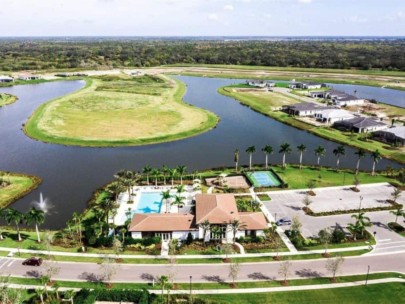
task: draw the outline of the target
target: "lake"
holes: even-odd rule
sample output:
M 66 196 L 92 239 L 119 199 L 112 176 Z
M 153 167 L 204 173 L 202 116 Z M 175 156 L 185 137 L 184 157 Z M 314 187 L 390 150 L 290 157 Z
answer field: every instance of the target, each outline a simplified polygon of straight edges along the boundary
M 264 163 L 264 154 L 259 150 L 266 144 L 272 145 L 276 151 L 282 142 L 289 142 L 294 149 L 292 154 L 287 156 L 287 162 L 298 162 L 299 156 L 294 147 L 304 143 L 309 150 L 304 154 L 304 163 L 313 165 L 316 161 L 313 151 L 316 146 L 323 145 L 327 150 L 327 156 L 321 160 L 323 165 L 334 166 L 336 161 L 332 153 L 337 144 L 281 123 L 255 112 L 232 99 L 218 94 L 217 89 L 222 86 L 240 82 L 242 80 L 177 76 L 188 85 L 184 100 L 189 103 L 216 113 L 221 119 L 217 127 L 209 132 L 190 138 L 173 142 L 139 147 L 101 148 L 69 147 L 35 141 L 24 135 L 21 127 L 34 110 L 44 102 L 77 90 L 84 86 L 84 81 L 65 81 L 0 88 L 0 92 L 6 92 L 20 97 L 16 103 L 0 108 L 0 133 L 1 137 L 0 154 L 0 169 L 9 171 L 23 172 L 40 176 L 45 181 L 38 189 L 15 203 L 13 207 L 25 212 L 32 206 L 32 202 L 38 200 L 41 191 L 53 207 L 43 227 L 48 228 L 61 228 L 75 211 L 80 211 L 84 209 L 93 191 L 112 180 L 114 173 L 121 169 L 141 170 L 147 163 L 153 167 L 187 165 L 188 171 L 223 166 L 233 166 L 233 154 L 236 147 L 241 151 L 240 160 L 241 164 L 248 164 L 248 156 L 244 151 L 248 146 L 255 145 L 257 150 L 253 157 L 254 163 Z M 341 167 L 354 168 L 356 161 L 353 148 L 346 147 L 347 156 L 341 158 Z M 389 165 L 397 168 L 402 166 L 395 162 L 383 159 L 378 164 L 377 169 L 382 169 Z M 371 157 L 367 156 L 361 163 L 361 169 L 370 170 L 372 165 Z M 281 154 L 275 153 L 268 158 L 271 163 L 281 163 Z M 405 92 L 395 91 L 404 96 Z

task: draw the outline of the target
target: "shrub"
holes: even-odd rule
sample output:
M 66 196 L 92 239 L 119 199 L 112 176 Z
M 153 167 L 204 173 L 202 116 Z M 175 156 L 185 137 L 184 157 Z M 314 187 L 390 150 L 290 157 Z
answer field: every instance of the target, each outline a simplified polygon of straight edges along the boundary
M 186 244 L 189 245 L 193 242 L 194 238 L 193 240 L 193 235 L 189 232 L 186 239 Z
M 332 231 L 331 243 L 338 244 L 345 240 L 345 234 L 342 230 L 337 227 Z

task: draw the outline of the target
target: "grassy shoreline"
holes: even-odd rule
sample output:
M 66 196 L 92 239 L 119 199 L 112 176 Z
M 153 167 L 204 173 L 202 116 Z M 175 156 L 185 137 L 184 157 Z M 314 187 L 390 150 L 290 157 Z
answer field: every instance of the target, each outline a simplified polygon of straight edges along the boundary
M 19 199 L 25 196 L 37 188 L 42 182 L 41 178 L 31 175 L 19 173 L 13 173 L 0 171 L 0 173 L 5 180 L 9 180 L 11 184 L 7 186 L 0 189 L 0 208 L 4 208 L 7 207 Z
M 141 138 L 134 137 L 130 137 L 123 139 L 101 139 L 73 137 L 68 137 L 52 134 L 39 128 L 38 125 L 44 118 L 44 114 L 48 107 L 52 106 L 64 99 L 71 97 L 72 98 L 88 89 L 92 86 L 94 80 L 87 78 L 85 87 L 78 91 L 64 97 L 49 101 L 41 105 L 32 115 L 28 120 L 23 130 L 29 137 L 46 142 L 67 145 L 101 147 L 132 146 L 154 144 L 182 139 L 194 136 L 205 132 L 215 127 L 219 121 L 218 117 L 209 111 L 195 107 L 185 103 L 182 99 L 186 91 L 186 85 L 178 80 L 174 80 L 177 86 L 172 98 L 171 104 L 173 108 L 172 112 L 175 113 L 174 108 L 191 113 L 196 113 L 205 119 L 200 124 L 191 128 L 184 127 L 175 133 L 164 135 L 158 135 Z M 184 113 L 175 115 L 186 115 Z M 118 91 L 113 94 L 120 94 Z
M 10 94 L 4 93 L 0 93 L 0 108 L 4 106 L 9 105 L 17 101 L 18 99 L 18 97 Z
M 233 98 L 242 104 L 257 112 L 299 129 L 301 129 L 318 136 L 335 142 L 345 144 L 357 148 L 361 148 L 367 151 L 372 152 L 378 149 L 383 157 L 394 160 L 405 165 L 405 153 L 398 151 L 387 149 L 391 147 L 386 144 L 370 140 L 366 142 L 361 140 L 358 138 L 349 138 L 351 134 L 342 132 L 331 128 L 316 127 L 296 119 L 281 111 L 270 110 L 267 104 L 258 100 L 253 100 L 253 99 L 231 91 L 226 87 L 222 87 L 217 90 L 221 94 Z

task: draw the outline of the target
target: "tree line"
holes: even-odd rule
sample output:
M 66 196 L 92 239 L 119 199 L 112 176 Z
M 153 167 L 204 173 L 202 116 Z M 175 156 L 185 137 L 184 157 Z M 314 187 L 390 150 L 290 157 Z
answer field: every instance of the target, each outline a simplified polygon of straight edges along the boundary
M 405 71 L 405 40 L 345 41 L 267 41 L 169 40 L 106 40 L 98 41 L 94 39 L 65 41 L 48 39 L 22 39 L 6 39 L 0 40 L 0 70 L 6 71 L 52 69 L 117 67 L 146 67 L 170 64 L 223 64 L 313 68 L 366 69 L 400 70 Z

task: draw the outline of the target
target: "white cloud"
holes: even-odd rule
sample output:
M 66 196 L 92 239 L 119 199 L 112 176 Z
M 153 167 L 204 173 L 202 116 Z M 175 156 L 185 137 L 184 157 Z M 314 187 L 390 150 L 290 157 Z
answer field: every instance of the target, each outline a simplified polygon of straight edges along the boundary
M 358 16 L 359 15 L 353 15 L 355 16 L 351 16 L 349 19 L 349 21 L 350 21 L 354 23 L 366 23 L 368 21 L 367 18 Z
M 232 11 L 234 10 L 234 6 L 232 5 L 225 5 L 223 8 L 225 9 L 223 10 Z
M 218 20 L 218 15 L 214 13 L 210 13 L 207 17 L 208 20 Z
M 299 3 L 302 3 L 307 4 L 312 3 L 312 0 L 298 0 Z

